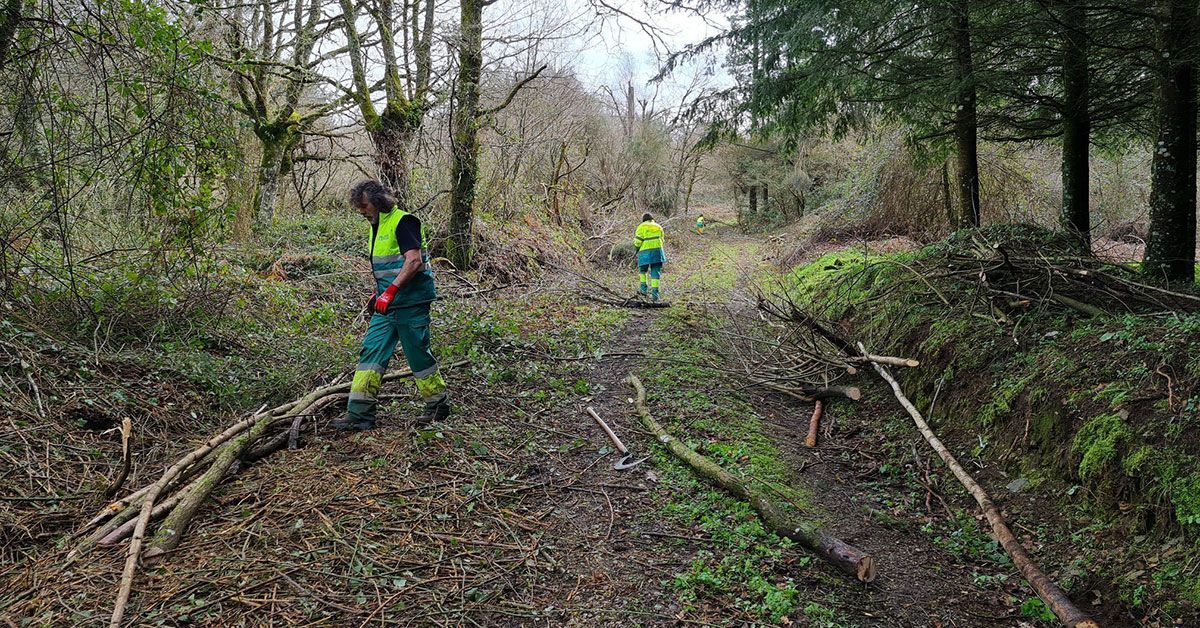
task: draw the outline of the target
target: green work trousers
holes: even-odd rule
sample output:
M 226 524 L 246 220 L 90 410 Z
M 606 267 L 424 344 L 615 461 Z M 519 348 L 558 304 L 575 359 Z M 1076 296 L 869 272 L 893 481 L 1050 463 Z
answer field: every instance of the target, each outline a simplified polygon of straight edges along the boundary
M 347 409 L 348 419 L 353 422 L 372 423 L 376 420 L 377 398 L 383 377 L 398 342 L 401 347 L 419 392 L 428 406 L 445 402 L 447 396 L 445 383 L 439 372 L 437 363 L 431 351 L 430 326 L 430 303 L 392 309 L 385 314 L 376 313 L 372 316 L 363 343 L 351 388 Z

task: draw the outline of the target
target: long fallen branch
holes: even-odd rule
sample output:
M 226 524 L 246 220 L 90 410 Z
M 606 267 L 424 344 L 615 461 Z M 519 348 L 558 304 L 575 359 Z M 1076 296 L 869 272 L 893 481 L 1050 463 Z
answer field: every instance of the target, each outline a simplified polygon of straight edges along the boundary
M 647 301 L 639 298 L 631 297 L 623 299 L 609 299 L 581 292 L 580 296 L 585 299 L 596 303 L 618 307 L 622 307 L 638 309 L 644 309 L 665 308 L 670 307 L 670 303 L 663 301 Z
M 749 503 L 769 529 L 778 535 L 788 538 L 807 548 L 845 573 L 863 582 L 872 582 L 876 576 L 876 568 L 874 560 L 871 556 L 825 532 L 818 524 L 795 517 L 786 513 L 769 500 L 720 467 L 672 436 L 651 417 L 645 402 L 645 390 L 640 380 L 632 373 L 624 380 L 635 389 L 636 396 L 635 405 L 644 427 L 655 435 L 658 440 L 708 482 Z
M 1024 578 L 1064 624 L 1073 628 L 1098 628 L 1098 624 L 1074 605 L 1067 596 L 1033 561 L 1025 549 L 1012 533 L 999 510 L 986 492 L 963 468 L 932 431 L 920 412 L 903 393 L 899 384 L 882 364 L 871 362 L 876 371 L 891 387 L 896 398 L 911 416 L 918 429 L 964 487 L 970 492 L 981 508 L 991 527 L 994 535 L 1012 559 Z M 867 353 L 863 345 L 859 343 L 860 352 Z

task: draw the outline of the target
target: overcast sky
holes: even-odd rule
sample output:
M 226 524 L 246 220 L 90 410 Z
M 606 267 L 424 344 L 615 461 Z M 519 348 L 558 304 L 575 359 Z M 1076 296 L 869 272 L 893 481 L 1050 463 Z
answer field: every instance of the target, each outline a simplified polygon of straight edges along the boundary
M 653 37 L 633 19 L 616 17 L 606 19 L 594 42 L 584 48 L 579 58 L 578 67 L 581 79 L 594 84 L 610 84 L 619 81 L 628 66 L 632 65 L 636 81 L 645 82 L 657 73 L 664 55 L 698 42 L 719 32 L 718 28 L 727 24 L 723 16 L 715 16 L 707 21 L 691 12 L 649 13 L 643 0 L 614 0 L 610 3 L 634 18 L 654 27 L 657 34 Z

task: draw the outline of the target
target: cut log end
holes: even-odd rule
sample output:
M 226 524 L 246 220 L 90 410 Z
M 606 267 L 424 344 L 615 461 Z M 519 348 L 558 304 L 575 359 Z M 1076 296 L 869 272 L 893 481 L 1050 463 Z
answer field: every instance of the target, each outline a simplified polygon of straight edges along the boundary
M 874 581 L 876 577 L 876 568 L 874 560 L 872 556 L 867 555 L 861 557 L 858 567 L 857 577 L 859 581 L 866 583 L 870 583 Z

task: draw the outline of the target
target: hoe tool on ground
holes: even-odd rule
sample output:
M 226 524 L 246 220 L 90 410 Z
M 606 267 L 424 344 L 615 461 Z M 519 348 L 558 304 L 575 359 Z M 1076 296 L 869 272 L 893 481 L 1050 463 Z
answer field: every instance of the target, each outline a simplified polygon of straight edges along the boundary
M 589 406 L 586 411 L 599 425 L 609 438 L 622 456 L 620 460 L 614 464 L 613 469 L 618 470 L 630 469 L 636 467 L 649 458 L 649 456 L 644 457 L 634 461 L 630 461 L 632 455 L 613 431 L 601 418 L 596 412 L 593 407 Z

